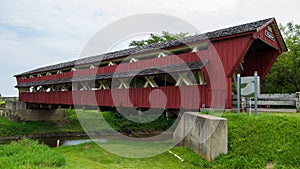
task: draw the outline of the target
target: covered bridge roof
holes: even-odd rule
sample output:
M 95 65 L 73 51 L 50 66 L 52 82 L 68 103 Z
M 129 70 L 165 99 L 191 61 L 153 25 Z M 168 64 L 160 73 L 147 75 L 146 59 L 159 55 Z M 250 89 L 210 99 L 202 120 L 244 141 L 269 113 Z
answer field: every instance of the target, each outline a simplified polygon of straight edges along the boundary
M 156 51 L 160 49 L 165 49 L 174 47 L 195 42 L 200 41 L 208 40 L 212 40 L 245 33 L 257 31 L 264 26 L 275 20 L 274 18 L 271 18 L 258 21 L 240 25 L 227 28 L 201 34 L 187 37 L 181 39 L 163 42 L 156 43 L 148 45 L 126 49 L 94 56 L 89 57 L 76 60 L 48 66 L 39 68 L 23 73 L 14 76 L 22 76 L 27 75 L 59 69 L 70 67 L 74 67 L 76 65 L 82 65 L 94 63 L 102 61 L 110 60 L 125 57 L 130 55 L 137 54 L 147 52 Z M 281 47 L 283 52 L 287 50 L 284 41 Z M 283 41 L 281 35 L 278 35 L 280 41 Z

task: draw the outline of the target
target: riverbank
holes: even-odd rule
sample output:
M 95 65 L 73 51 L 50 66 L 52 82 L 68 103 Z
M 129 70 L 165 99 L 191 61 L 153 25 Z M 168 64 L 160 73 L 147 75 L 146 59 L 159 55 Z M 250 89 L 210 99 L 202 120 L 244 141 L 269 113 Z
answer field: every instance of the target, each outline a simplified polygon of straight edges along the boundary
M 137 159 L 122 157 L 111 153 L 103 149 L 102 146 L 117 146 L 122 145 L 122 142 L 112 142 L 108 141 L 103 143 L 85 143 L 74 146 L 62 147 L 51 149 L 55 154 L 52 155 L 59 158 L 52 159 L 57 163 L 48 163 L 45 157 L 38 154 L 40 147 L 27 149 L 24 145 L 19 151 L 17 156 L 5 152 L 9 149 L 15 149 L 10 146 L 3 148 L 4 145 L 0 145 L 0 149 L 2 153 L 0 157 L 0 165 L 4 158 L 9 161 L 18 161 L 18 166 L 10 162 L 12 168 L 16 167 L 23 168 L 38 168 L 42 166 L 44 168 L 135 168 L 168 168 L 172 169 L 181 168 L 290 168 L 300 168 L 300 114 L 292 113 L 294 114 L 261 114 L 257 117 L 242 114 L 238 116 L 236 113 L 226 113 L 222 116 L 228 119 L 228 143 L 229 151 L 227 155 L 222 155 L 212 162 L 209 162 L 201 158 L 196 154 L 188 149 L 183 147 L 175 147 L 170 150 L 186 161 L 182 162 L 172 154 L 167 151 L 159 155 L 147 158 Z M 134 148 L 143 150 L 144 144 L 132 144 Z M 19 157 L 23 157 L 22 153 L 29 155 L 32 161 Z M 36 147 L 36 145 L 29 144 L 29 147 Z M 33 159 L 38 159 L 38 162 L 34 162 Z M 63 156 L 64 160 L 60 158 Z
M 78 120 L 77 119 L 76 115 L 69 111 L 67 111 L 67 117 L 68 115 L 67 123 L 63 126 L 59 126 L 58 124 L 50 122 L 18 122 L 18 123 L 10 121 L 2 117 L 0 117 L 0 140 L 11 138 L 12 139 L 17 139 L 20 137 L 29 137 L 31 138 L 50 135 L 66 135 L 74 133 L 84 133 L 84 131 L 81 126 Z
M 34 139 L 49 138 L 70 137 L 87 136 L 85 130 L 88 132 L 89 135 L 93 135 L 110 134 L 114 130 L 126 135 L 133 137 L 139 137 L 147 135 L 149 136 L 153 135 L 157 135 L 160 131 L 164 131 L 170 127 L 174 123 L 174 119 L 167 119 L 164 115 L 160 115 L 157 119 L 152 121 L 149 123 L 138 123 L 127 119 L 121 115 L 115 112 L 101 112 L 101 117 L 98 111 L 94 111 L 92 110 L 88 111 L 78 110 L 67 110 L 67 119 L 62 122 L 55 123 L 49 122 L 20 122 L 18 123 L 10 121 L 0 116 L 0 141 L 7 140 L 18 140 L 24 137 Z M 143 120 L 153 118 L 156 116 L 152 115 L 142 115 L 144 116 L 132 117 L 136 121 Z M 86 126 L 84 131 L 83 127 L 81 125 Z M 108 123 L 111 127 L 107 127 Z

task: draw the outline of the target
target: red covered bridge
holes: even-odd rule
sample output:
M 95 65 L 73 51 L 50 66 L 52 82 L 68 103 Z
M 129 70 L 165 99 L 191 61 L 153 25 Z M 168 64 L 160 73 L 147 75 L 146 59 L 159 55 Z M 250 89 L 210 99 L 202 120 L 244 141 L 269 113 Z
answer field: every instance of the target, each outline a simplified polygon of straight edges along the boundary
M 20 101 L 33 104 L 48 105 L 89 105 L 93 106 L 149 108 L 149 107 L 171 109 L 185 108 L 190 109 L 198 109 L 204 106 L 208 108 L 220 108 L 224 105 L 226 109 L 232 109 L 232 84 L 238 72 L 243 76 L 253 75 L 257 70 L 262 82 L 278 55 L 287 50 L 286 46 L 274 18 L 271 18 L 255 22 L 236 26 L 172 41 L 159 43 L 141 47 L 137 47 L 63 63 L 40 68 L 16 75 Z

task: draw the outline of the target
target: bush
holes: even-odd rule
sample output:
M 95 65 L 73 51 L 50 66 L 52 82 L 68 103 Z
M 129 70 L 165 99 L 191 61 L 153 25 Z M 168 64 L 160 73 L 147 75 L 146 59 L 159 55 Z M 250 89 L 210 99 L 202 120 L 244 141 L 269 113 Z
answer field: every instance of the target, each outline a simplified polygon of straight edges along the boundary
M 102 112 L 102 114 L 105 119 L 111 126 L 111 127 L 117 131 L 126 133 L 139 132 L 147 132 L 160 131 L 164 131 L 171 127 L 172 125 L 175 121 L 175 119 L 167 119 L 164 113 L 162 114 L 157 118 L 156 117 L 156 115 L 150 115 L 152 114 L 146 115 L 147 114 L 140 116 L 130 116 L 131 119 L 135 119 L 132 121 L 127 119 L 123 116 L 117 112 Z M 152 122 L 143 123 L 135 122 L 134 121 L 144 121 L 142 120 L 150 121 Z M 152 119 L 156 119 L 155 120 L 151 121 Z
M 0 101 L 0 108 L 5 108 L 5 101 Z

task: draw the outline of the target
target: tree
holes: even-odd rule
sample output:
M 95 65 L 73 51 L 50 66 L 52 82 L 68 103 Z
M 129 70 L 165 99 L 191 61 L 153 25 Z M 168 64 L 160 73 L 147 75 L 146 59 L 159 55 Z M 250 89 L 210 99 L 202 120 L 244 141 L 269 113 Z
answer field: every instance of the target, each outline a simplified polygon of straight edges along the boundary
M 169 41 L 177 39 L 180 39 L 186 37 L 187 34 L 188 36 L 188 33 L 182 33 L 173 34 L 166 31 L 163 31 L 161 35 L 155 34 L 150 34 L 150 38 L 145 40 L 134 40 L 128 45 L 130 46 L 134 46 L 134 47 L 138 46 L 142 46 L 151 44 L 159 42 Z
M 272 67 L 263 84 L 263 89 L 264 93 L 294 93 L 300 91 L 300 25 L 294 24 L 293 22 L 289 22 L 286 26 L 279 25 L 281 31 L 284 39 L 288 48 L 288 51 L 280 55 Z

